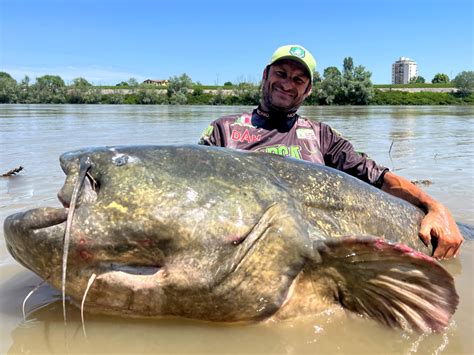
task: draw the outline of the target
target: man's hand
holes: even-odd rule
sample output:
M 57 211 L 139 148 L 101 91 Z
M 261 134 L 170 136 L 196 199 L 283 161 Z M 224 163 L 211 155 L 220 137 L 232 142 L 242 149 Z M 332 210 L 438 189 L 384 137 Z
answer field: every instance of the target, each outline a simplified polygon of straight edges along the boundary
M 447 208 L 442 205 L 409 181 L 391 172 L 387 172 L 384 176 L 384 181 L 382 190 L 403 199 L 423 209 L 427 213 L 420 225 L 419 235 L 426 247 L 433 243 L 434 250 L 433 257 L 440 259 L 445 259 L 455 257 L 459 254 L 461 244 L 464 240 L 453 218 Z
M 447 209 L 443 206 L 439 204 L 436 208 L 429 210 L 421 223 L 419 234 L 420 237 L 426 246 L 430 245 L 433 237 L 437 239 L 437 245 L 432 256 L 438 259 L 446 259 L 456 257 L 459 253 L 460 247 L 464 240 L 453 218 Z

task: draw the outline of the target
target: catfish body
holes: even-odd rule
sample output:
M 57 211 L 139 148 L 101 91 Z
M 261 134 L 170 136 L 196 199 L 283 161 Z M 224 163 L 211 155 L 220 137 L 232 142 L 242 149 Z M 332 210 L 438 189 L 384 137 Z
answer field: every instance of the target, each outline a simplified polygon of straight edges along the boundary
M 59 158 L 67 179 L 58 196 L 65 209 L 40 208 L 9 216 L 4 223 L 8 250 L 18 261 L 60 289 L 64 281 L 66 292 L 73 302 L 81 303 L 90 275 L 98 275 L 85 300 L 86 311 L 137 317 L 177 316 L 218 322 L 257 321 L 298 317 L 337 305 L 368 316 L 390 326 L 408 325 L 424 331 L 442 329 L 455 311 L 458 301 L 452 278 L 437 261 L 428 256 L 432 252 L 418 239 L 418 230 L 423 214 L 419 209 L 343 173 L 327 167 L 263 153 L 254 153 L 199 146 L 117 146 L 85 149 L 66 153 Z M 61 271 L 64 234 L 68 221 L 70 225 L 70 243 L 65 281 Z M 74 214 L 67 213 L 74 204 Z

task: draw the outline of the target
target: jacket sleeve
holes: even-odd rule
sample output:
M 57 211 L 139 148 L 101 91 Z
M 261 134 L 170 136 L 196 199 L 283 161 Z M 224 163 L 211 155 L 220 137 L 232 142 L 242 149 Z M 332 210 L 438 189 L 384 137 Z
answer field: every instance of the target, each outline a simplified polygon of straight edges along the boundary
M 355 150 L 352 144 L 337 133 L 327 125 L 321 123 L 321 145 L 322 151 L 326 165 L 338 169 L 362 180 L 376 187 L 381 188 L 383 181 L 383 176 L 390 169 L 379 165 L 364 153 L 360 153 Z
M 202 145 L 215 146 L 223 146 L 223 143 L 221 139 L 220 130 L 216 121 L 213 121 L 203 132 L 199 141 L 198 144 Z

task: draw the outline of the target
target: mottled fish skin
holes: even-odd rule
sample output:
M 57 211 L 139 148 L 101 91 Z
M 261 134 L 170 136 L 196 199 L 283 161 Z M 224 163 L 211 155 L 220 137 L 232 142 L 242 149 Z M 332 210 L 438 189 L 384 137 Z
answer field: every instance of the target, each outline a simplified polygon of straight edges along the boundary
M 89 278 L 94 273 L 98 275 L 87 296 L 86 311 L 141 317 L 177 316 L 213 321 L 234 322 L 296 317 L 343 303 L 335 299 L 333 274 L 328 267 L 318 274 L 317 270 L 329 264 L 352 271 L 339 262 L 331 263 L 323 258 L 340 257 L 342 248 L 358 245 L 354 250 L 369 250 L 371 262 L 384 260 L 384 254 L 411 267 L 433 264 L 443 280 L 449 300 L 448 320 L 457 305 L 457 298 L 451 276 L 429 256 L 423 261 L 420 253 L 432 255 L 417 236 L 423 213 L 420 209 L 332 168 L 263 153 L 244 152 L 213 147 L 190 146 L 125 146 L 89 148 L 63 154 L 59 160 L 67 178 L 58 196 L 66 209 L 71 205 L 72 192 L 79 176 L 80 162 L 86 158 L 90 165 L 73 215 L 65 292 L 73 302 L 80 303 Z M 7 217 L 4 228 L 7 246 L 14 258 L 57 288 L 61 288 L 61 262 L 67 213 L 65 209 L 39 208 Z M 375 236 L 384 242 L 379 255 L 376 242 L 348 243 L 346 236 Z M 331 246 L 336 252 L 326 253 L 323 243 L 339 239 L 345 242 Z M 348 305 L 350 309 L 373 316 L 359 307 Z M 410 252 L 395 246 L 402 243 Z

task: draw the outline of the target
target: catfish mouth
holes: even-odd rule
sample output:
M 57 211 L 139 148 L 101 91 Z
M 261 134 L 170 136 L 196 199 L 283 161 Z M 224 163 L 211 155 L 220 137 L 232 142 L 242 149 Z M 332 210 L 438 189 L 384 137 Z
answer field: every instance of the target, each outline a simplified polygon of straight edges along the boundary
M 15 237 L 20 237 L 23 235 L 27 234 L 31 231 L 49 228 L 66 222 L 68 217 L 68 208 L 62 208 L 42 207 L 18 213 L 8 216 L 5 220 L 4 225 L 6 240 L 9 241 L 14 242 Z
M 13 239 L 16 234 L 22 235 L 28 233 L 32 230 L 46 229 L 66 222 L 69 218 L 73 218 L 69 214 L 71 204 L 74 204 L 72 193 L 69 183 L 66 183 L 58 194 L 58 199 L 63 206 L 63 208 L 42 207 L 14 214 L 6 218 L 4 224 L 5 234 L 8 239 Z M 76 202 L 75 207 L 79 207 L 82 203 L 94 203 L 97 199 L 100 188 L 100 183 L 92 177 L 88 169 L 83 178 L 83 182 L 77 180 L 76 185 L 80 184 L 79 194 L 76 198 Z M 80 175 L 76 178 L 80 179 Z
M 109 288 L 120 293 L 128 293 L 132 290 L 142 290 L 147 293 L 157 282 L 162 284 L 166 278 L 167 272 L 163 265 L 165 260 L 151 260 L 147 258 L 140 259 L 137 253 L 133 253 L 138 256 L 124 261 L 121 255 L 112 255 L 100 260 L 88 259 L 89 252 L 78 243 L 71 247 L 70 259 L 72 255 L 80 256 L 82 262 L 77 265 L 77 257 L 75 263 L 69 262 L 67 276 L 61 276 L 61 256 L 64 246 L 64 238 L 68 216 L 69 208 L 54 208 L 46 207 L 15 214 L 7 217 L 4 224 L 6 245 L 9 252 L 18 262 L 38 275 L 60 290 L 67 280 L 65 291 L 73 303 L 78 304 L 83 296 L 86 289 L 87 281 L 93 274 L 99 289 Z M 94 302 L 100 308 L 109 308 L 114 312 L 123 312 L 126 302 L 122 296 L 117 298 L 124 302 L 111 307 L 105 300 Z M 96 287 L 92 286 L 91 292 Z M 73 272 L 68 271 L 72 267 Z
M 4 233 L 6 245 L 9 252 L 19 263 L 32 270 L 42 277 L 46 277 L 44 273 L 48 271 L 39 265 L 51 264 L 51 260 L 46 260 L 53 249 L 60 245 L 64 234 L 68 213 L 68 208 L 56 208 L 47 207 L 43 208 L 38 208 L 14 214 L 7 217 L 4 222 Z

